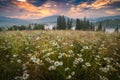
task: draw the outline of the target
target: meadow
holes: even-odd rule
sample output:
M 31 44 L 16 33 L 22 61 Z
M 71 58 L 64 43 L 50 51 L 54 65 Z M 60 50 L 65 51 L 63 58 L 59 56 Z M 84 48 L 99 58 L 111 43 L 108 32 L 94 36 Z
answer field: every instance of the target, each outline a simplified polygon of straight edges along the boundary
M 37 31 L 6 31 L 0 32 L 0 80 L 120 80 L 120 34 L 118 33 L 108 33 L 102 32 L 82 31 L 68 31 L 62 30 L 64 31 L 51 30 L 45 31 L 39 30 Z

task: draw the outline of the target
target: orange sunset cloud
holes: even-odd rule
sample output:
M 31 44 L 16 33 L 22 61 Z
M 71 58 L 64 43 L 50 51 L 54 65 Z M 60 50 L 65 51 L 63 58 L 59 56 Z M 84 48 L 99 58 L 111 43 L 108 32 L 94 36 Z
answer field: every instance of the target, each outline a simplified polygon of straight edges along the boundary
M 47 2 L 39 7 L 37 7 L 27 2 L 23 2 L 22 1 L 18 2 L 11 2 L 18 7 L 20 9 L 22 9 L 28 12 L 27 16 L 26 14 L 23 14 L 21 18 L 25 18 L 34 16 L 42 17 L 49 16 L 55 14 L 56 14 L 57 10 L 52 8 L 51 10 L 50 6 L 52 6 L 50 2 Z M 33 15 L 33 13 L 34 13 L 34 14 Z M 23 15 L 24 15 L 24 16 L 23 17 Z M 32 16 L 30 16 L 30 15 L 31 15 Z M 16 17 L 17 17 L 17 16 L 16 15 Z
M 97 9 L 105 7 L 105 5 L 109 4 L 110 2 L 110 0 L 96 0 L 95 2 L 90 5 L 90 7 Z
M 110 3 L 110 0 L 96 0 L 96 1 L 90 4 L 89 4 L 86 2 L 83 3 L 76 6 L 71 7 L 71 10 L 70 8 L 71 12 L 75 12 L 82 11 L 81 9 L 86 8 L 96 9 L 105 8 L 105 4 L 106 5 Z
M 104 12 L 108 13 L 107 14 L 111 15 L 116 14 L 116 12 L 108 10 Z

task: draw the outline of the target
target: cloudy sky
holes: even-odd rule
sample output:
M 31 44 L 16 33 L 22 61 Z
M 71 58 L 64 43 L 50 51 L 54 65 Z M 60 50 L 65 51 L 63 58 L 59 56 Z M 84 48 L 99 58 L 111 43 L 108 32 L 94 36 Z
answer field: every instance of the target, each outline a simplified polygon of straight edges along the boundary
M 28 19 L 36 19 L 45 17 L 55 15 L 63 15 L 74 18 L 83 18 L 85 16 L 88 18 L 94 18 L 98 17 L 109 16 L 120 15 L 120 0 L 0 0 L 0 16 L 4 16 L 13 18 Z

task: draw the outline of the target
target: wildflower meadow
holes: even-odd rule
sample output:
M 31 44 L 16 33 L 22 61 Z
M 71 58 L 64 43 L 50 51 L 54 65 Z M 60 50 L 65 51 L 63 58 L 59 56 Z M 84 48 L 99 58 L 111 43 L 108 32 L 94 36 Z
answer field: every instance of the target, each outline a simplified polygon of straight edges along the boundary
M 60 31 L 54 30 L 49 30 L 47 31 L 6 31 L 0 32 L 0 80 L 120 80 L 120 34 L 118 33 L 97 32 L 87 31 L 67 31 L 61 30 Z

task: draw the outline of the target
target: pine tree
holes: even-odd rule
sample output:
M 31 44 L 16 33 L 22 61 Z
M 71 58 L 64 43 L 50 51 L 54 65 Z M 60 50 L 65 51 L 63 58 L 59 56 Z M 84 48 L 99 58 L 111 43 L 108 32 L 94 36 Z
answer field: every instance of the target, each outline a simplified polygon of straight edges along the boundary
M 94 27 L 92 23 L 90 23 L 89 27 L 90 25 L 90 30 L 93 31 L 94 31 Z
M 67 24 L 66 28 L 70 30 L 72 27 L 72 19 L 68 18 L 67 20 Z
M 86 18 L 85 16 L 82 22 L 82 30 L 85 30 L 86 28 Z
M 117 26 L 114 31 L 115 32 L 119 33 L 117 32 L 119 32 L 119 28 Z
M 61 24 L 61 16 L 58 16 L 57 21 L 57 29 L 60 29 L 61 25 L 60 22 Z
M 80 20 L 78 19 L 76 19 L 76 30 L 80 30 Z
M 69 29 L 73 28 L 72 27 L 72 18 L 70 21 L 70 25 Z
M 102 31 L 102 23 L 100 22 L 98 26 L 97 31 Z
M 62 23 L 61 27 L 62 25 L 62 30 L 65 30 L 66 28 L 66 21 L 64 16 L 62 16 Z
M 2 31 L 2 28 L 0 28 L 0 31 Z
M 65 28 L 69 29 L 70 25 L 70 19 L 68 17 L 67 22 L 67 27 Z
M 85 30 L 90 30 L 90 24 L 89 20 L 86 20 L 85 25 Z

